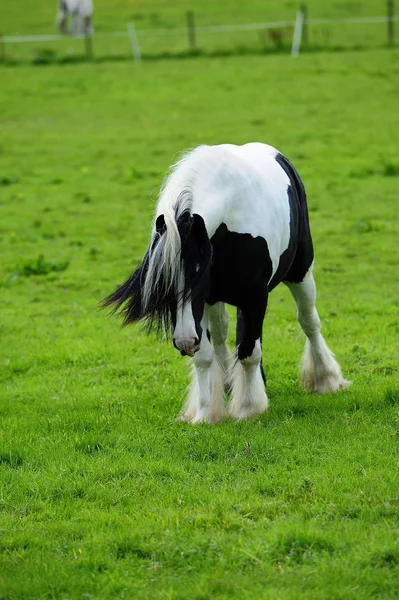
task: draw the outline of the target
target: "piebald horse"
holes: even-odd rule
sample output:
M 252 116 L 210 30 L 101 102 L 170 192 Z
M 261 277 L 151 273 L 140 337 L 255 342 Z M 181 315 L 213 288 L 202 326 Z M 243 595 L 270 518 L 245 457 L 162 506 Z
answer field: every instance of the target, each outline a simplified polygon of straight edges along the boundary
M 60 31 L 65 34 L 67 33 L 67 24 L 68 16 L 72 16 L 72 31 L 73 35 L 77 35 L 81 34 L 90 35 L 92 34 L 92 19 L 93 9 L 92 0 L 59 0 L 59 7 L 57 20 Z
M 287 285 L 296 303 L 299 322 L 307 338 L 301 369 L 303 387 L 310 392 L 327 393 L 342 390 L 349 385 L 321 333 L 320 320 L 315 306 L 316 290 L 312 270 L 314 257 L 305 190 L 299 175 L 288 159 L 272 147 L 261 143 L 250 143 L 242 146 L 231 145 L 201 146 L 183 156 L 173 167 L 161 190 L 148 249 L 142 262 L 124 284 L 103 301 L 103 306 L 113 306 L 115 312 L 120 308 L 126 324 L 144 320 L 150 330 L 155 328 L 172 334 L 174 346 L 182 353 L 193 358 L 192 383 L 180 418 L 188 423 L 217 422 L 229 416 L 238 420 L 265 412 L 268 405 L 262 361 L 262 326 L 270 292 L 281 282 Z M 236 350 L 234 357 L 227 346 L 228 318 L 225 303 L 237 307 Z M 232 391 L 230 405 L 225 407 L 224 394 L 226 387 Z

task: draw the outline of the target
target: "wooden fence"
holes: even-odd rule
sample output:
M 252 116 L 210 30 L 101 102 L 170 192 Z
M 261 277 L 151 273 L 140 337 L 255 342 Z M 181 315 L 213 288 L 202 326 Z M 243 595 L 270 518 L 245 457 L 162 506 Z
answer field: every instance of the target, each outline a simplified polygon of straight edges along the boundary
M 91 36 L 80 35 L 74 36 L 56 35 L 36 35 L 0 36 L 0 60 L 5 61 L 13 56 L 9 50 L 13 45 L 26 44 L 52 43 L 69 40 L 84 40 L 83 53 L 89 60 L 95 52 L 95 45 L 102 40 L 107 40 L 111 43 L 119 38 L 127 40 L 135 61 L 140 62 L 143 56 L 142 45 L 147 39 L 176 38 L 187 41 L 180 44 L 181 49 L 185 46 L 187 51 L 193 53 L 207 50 L 206 44 L 203 40 L 205 36 L 229 34 L 236 32 L 246 33 L 255 32 L 266 39 L 266 34 L 272 48 L 283 51 L 290 47 L 293 56 L 297 56 L 301 50 L 309 49 L 316 46 L 321 50 L 323 46 L 328 46 L 327 35 L 322 43 L 312 44 L 312 33 L 317 27 L 338 25 L 349 26 L 379 24 L 385 26 L 385 36 L 381 40 L 381 45 L 385 43 L 391 46 L 395 45 L 395 24 L 399 19 L 399 15 L 394 15 L 394 0 L 387 0 L 387 14 L 383 16 L 367 17 L 354 17 L 334 19 L 316 18 L 309 18 L 306 4 L 301 4 L 295 19 L 282 21 L 210 26 L 196 26 L 195 13 L 191 11 L 186 12 L 186 27 L 162 29 L 142 29 L 136 28 L 134 23 L 128 23 L 125 30 L 95 33 Z M 146 51 L 145 55 L 149 57 L 157 52 Z M 283 32 L 285 36 L 285 44 L 283 44 Z M 153 47 L 157 48 L 157 43 L 153 42 Z M 287 35 L 291 36 L 287 44 Z

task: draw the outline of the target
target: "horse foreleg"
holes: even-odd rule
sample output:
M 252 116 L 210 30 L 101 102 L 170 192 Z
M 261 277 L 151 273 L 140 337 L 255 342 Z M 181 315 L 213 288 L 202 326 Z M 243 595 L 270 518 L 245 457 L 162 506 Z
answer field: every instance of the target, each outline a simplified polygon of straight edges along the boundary
M 199 351 L 193 357 L 192 381 L 191 382 L 188 398 L 180 418 L 184 421 L 193 424 L 203 422 L 214 423 L 222 420 L 227 417 L 227 413 L 224 403 L 224 378 L 222 368 L 215 356 L 214 350 L 206 334 L 209 325 L 206 313 L 201 323 L 203 330 Z
M 64 12 L 60 11 L 58 15 L 57 20 L 58 27 L 60 31 L 63 35 L 67 33 L 67 14 Z
M 220 302 L 208 308 L 211 339 L 213 344 L 216 358 L 222 368 L 224 375 L 224 387 L 228 390 L 231 386 L 231 375 L 233 364 L 233 356 L 227 345 L 228 327 L 228 315 L 224 303 Z
M 352 383 L 344 379 L 339 365 L 335 359 L 334 355 L 327 345 L 321 333 L 320 319 L 315 306 L 316 296 L 316 287 L 311 268 L 300 283 L 285 282 L 289 289 L 296 303 L 298 312 L 298 320 L 307 338 L 305 346 L 305 350 L 301 366 L 301 378 L 303 386 L 307 391 L 321 393 L 336 392 L 349 386 Z
M 254 305 L 241 310 L 239 317 L 241 322 L 237 329 L 237 360 L 233 372 L 233 383 L 232 398 L 229 409 L 230 415 L 236 419 L 243 419 L 267 411 L 268 403 L 261 363 L 262 352 L 261 341 L 262 326 L 267 303 L 267 293 L 258 298 Z
M 72 35 L 76 36 L 80 34 L 81 33 L 80 29 L 81 29 L 80 25 L 81 21 L 81 18 L 78 12 L 77 12 L 73 14 L 72 19 Z

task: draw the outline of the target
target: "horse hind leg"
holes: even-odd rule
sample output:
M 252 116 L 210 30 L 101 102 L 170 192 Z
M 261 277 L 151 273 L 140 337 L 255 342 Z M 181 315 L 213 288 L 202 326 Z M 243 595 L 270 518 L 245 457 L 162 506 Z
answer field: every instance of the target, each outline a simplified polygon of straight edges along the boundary
M 72 35 L 77 36 L 81 33 L 81 17 L 79 13 L 75 12 L 72 17 Z
M 341 369 L 332 352 L 327 345 L 321 333 L 321 325 L 319 316 L 315 306 L 316 296 L 316 288 L 311 267 L 301 283 L 294 283 L 285 281 L 297 305 L 298 320 L 306 336 L 305 349 L 301 365 L 301 378 L 303 387 L 309 392 L 325 393 L 341 391 L 352 384 L 342 376 Z
M 182 421 L 193 424 L 204 422 L 211 423 L 216 423 L 228 417 L 224 402 L 224 374 L 221 366 L 215 356 L 214 350 L 206 334 L 209 325 L 207 313 L 200 324 L 203 328 L 203 332 L 199 350 L 193 357 L 192 380 L 190 385 L 188 397 L 180 417 Z

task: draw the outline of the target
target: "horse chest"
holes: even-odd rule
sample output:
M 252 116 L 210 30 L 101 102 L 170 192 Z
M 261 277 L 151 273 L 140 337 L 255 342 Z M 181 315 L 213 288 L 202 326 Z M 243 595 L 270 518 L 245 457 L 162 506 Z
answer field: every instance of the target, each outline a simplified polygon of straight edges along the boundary
M 211 273 L 211 289 L 207 301 L 210 305 L 221 301 L 236 306 L 242 306 L 252 294 L 256 294 L 264 289 L 272 274 L 272 263 L 265 238 L 229 231 L 223 222 L 217 230 L 211 240 L 213 249 Z

